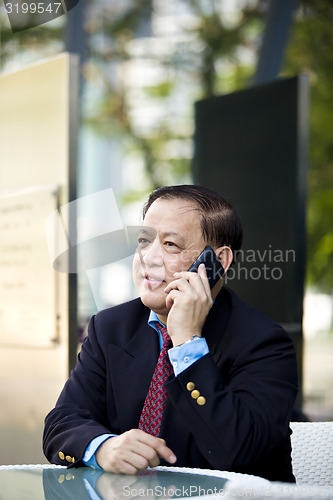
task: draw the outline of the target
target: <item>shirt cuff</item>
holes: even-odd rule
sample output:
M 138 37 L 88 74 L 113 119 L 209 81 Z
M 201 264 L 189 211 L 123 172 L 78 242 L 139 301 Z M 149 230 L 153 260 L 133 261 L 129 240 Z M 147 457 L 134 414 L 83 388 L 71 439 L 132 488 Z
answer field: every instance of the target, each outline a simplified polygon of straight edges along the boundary
M 182 372 L 199 359 L 208 353 L 209 349 L 205 338 L 202 338 L 190 341 L 178 346 L 169 349 L 168 352 L 169 358 L 173 368 L 175 376 L 179 375 Z
M 118 435 L 112 434 L 104 434 L 99 436 L 98 436 L 92 440 L 86 449 L 84 455 L 82 459 L 83 462 L 86 466 L 91 467 L 98 469 L 103 470 L 97 463 L 96 459 L 95 458 L 95 454 L 100 445 L 105 441 L 111 437 L 114 437 Z

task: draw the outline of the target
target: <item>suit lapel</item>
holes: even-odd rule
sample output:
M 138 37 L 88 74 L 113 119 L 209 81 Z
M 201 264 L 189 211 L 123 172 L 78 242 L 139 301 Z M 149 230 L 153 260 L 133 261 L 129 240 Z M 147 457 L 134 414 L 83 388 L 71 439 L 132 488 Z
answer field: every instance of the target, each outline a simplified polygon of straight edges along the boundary
M 123 432 L 132 428 L 137 428 L 144 401 L 147 394 L 159 354 L 159 344 L 157 332 L 147 324 L 146 316 L 139 322 L 136 332 L 123 347 L 109 344 L 108 368 L 110 375 L 118 423 L 117 427 Z M 208 316 L 203 329 L 203 335 L 206 339 L 214 360 L 217 364 L 224 345 L 228 344 L 229 338 L 227 325 L 230 317 L 230 297 L 227 291 L 222 289 L 215 301 L 214 305 Z M 161 428 L 168 432 L 170 425 L 163 426 L 168 418 L 168 423 L 176 417 L 174 410 L 168 402 Z M 182 429 L 182 439 L 185 439 L 186 429 Z M 175 435 L 171 433 L 170 438 Z
M 113 345 L 109 345 L 109 367 L 112 383 L 113 394 L 117 411 L 117 417 L 119 426 L 122 432 L 138 426 L 139 419 L 143 405 L 157 361 L 159 354 L 159 349 L 158 336 L 154 329 L 150 327 L 145 321 L 138 328 L 135 334 L 123 348 Z
M 202 334 L 206 340 L 211 354 L 216 364 L 218 361 L 226 346 L 229 341 L 229 331 L 228 326 L 231 310 L 231 304 L 230 297 L 226 289 L 223 288 L 216 298 L 213 306 L 209 313 L 209 314 L 204 325 Z
M 188 462 L 187 457 L 189 446 L 189 442 L 191 436 L 183 416 L 180 413 L 168 399 L 161 423 L 160 437 L 166 440 L 167 446 L 177 455 L 177 463 L 174 465 L 183 465 Z M 160 465 L 170 465 L 170 464 L 162 460 Z

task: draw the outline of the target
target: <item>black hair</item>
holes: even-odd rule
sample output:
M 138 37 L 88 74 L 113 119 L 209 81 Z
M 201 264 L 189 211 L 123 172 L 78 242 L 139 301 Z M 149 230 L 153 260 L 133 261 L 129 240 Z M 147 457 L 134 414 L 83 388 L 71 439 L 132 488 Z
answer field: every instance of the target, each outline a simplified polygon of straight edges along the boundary
M 173 186 L 166 186 L 157 188 L 152 192 L 143 208 L 143 220 L 151 205 L 159 198 L 166 199 L 182 199 L 194 201 L 198 206 L 201 213 L 201 227 L 204 240 L 211 246 L 216 248 L 222 246 L 227 246 L 231 248 L 235 260 L 237 253 L 241 248 L 243 232 L 241 221 L 229 200 L 216 191 L 197 185 L 177 185 Z

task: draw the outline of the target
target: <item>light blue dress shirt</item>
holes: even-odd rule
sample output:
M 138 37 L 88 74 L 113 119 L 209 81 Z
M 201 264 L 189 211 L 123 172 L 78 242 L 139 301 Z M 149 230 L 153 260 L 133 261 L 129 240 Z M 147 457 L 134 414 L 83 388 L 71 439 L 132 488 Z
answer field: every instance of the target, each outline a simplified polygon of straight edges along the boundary
M 175 376 L 179 375 L 183 371 L 203 356 L 209 352 L 208 346 L 204 337 L 199 339 L 191 340 L 181 345 L 169 349 L 168 352 L 169 358 L 173 368 Z M 85 465 L 98 469 L 102 468 L 96 463 L 95 454 L 100 445 L 109 438 L 117 436 L 114 434 L 104 434 L 93 439 L 87 447 L 82 460 Z M 149 326 L 155 329 L 159 336 L 160 350 L 163 343 L 161 333 L 156 326 L 156 322 L 160 323 L 161 326 L 166 327 L 160 321 L 155 312 L 151 311 L 148 321 Z

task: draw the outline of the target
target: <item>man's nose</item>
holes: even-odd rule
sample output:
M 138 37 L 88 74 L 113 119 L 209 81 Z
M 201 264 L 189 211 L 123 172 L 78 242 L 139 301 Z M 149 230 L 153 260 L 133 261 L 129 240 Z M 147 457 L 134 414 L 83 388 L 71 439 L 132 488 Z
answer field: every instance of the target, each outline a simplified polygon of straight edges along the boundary
M 147 267 L 160 266 L 158 267 L 163 266 L 163 261 L 161 244 L 157 236 L 142 253 L 142 260 L 145 266 Z

